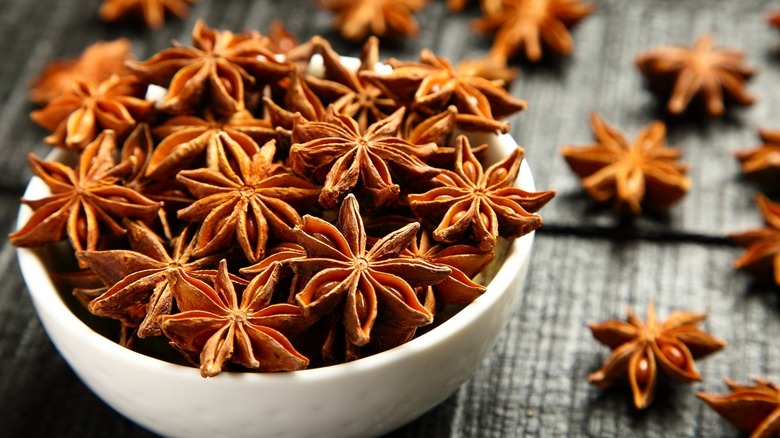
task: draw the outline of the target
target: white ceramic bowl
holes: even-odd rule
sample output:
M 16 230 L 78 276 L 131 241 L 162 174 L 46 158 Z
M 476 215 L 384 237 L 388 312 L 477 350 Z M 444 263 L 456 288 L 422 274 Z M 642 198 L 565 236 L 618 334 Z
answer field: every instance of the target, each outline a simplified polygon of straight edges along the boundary
M 397 348 L 349 363 L 316 369 L 274 374 L 246 373 L 223 373 L 214 378 L 202 379 L 198 369 L 172 364 L 126 349 L 95 332 L 69 310 L 49 277 L 44 259 L 38 251 L 19 248 L 18 256 L 22 272 L 38 315 L 55 346 L 85 384 L 116 411 L 142 426 L 162 435 L 184 437 L 315 437 L 377 436 L 397 428 L 417 418 L 452 394 L 471 374 L 492 349 L 521 293 L 530 258 L 533 233 L 513 241 L 504 262 L 485 293 L 437 328 Z M 510 136 L 471 135 L 474 144 L 484 140 L 489 143 L 488 163 L 510 153 L 517 145 Z M 33 200 L 45 196 L 49 190 L 41 180 L 33 177 L 24 196 Z M 533 179 L 524 161 L 518 184 L 526 190 L 533 190 Z M 17 224 L 25 224 L 31 213 L 28 207 L 22 206 Z M 61 158 L 55 151 L 49 159 Z

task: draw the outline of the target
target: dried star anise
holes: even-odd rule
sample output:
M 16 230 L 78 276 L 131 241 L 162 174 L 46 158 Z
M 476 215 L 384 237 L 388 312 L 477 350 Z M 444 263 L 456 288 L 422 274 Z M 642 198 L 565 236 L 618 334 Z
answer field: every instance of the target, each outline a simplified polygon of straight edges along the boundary
M 775 384 L 765 379 L 754 378 L 755 385 L 742 385 L 726 377 L 725 382 L 731 393 L 724 395 L 715 395 L 698 391 L 697 396 L 706 403 L 722 417 L 739 429 L 750 432 L 750 438 L 768 438 L 777 436 L 780 431 L 780 388 Z
M 159 28 L 164 24 L 166 13 L 167 12 L 181 19 L 185 18 L 189 12 L 189 6 L 197 1 L 195 0 L 103 0 L 99 13 L 101 20 L 111 22 L 123 19 L 129 16 L 141 16 L 147 27 L 154 28 Z
M 125 233 L 125 229 L 117 222 L 126 217 L 134 218 L 153 219 L 162 205 L 145 197 L 133 190 L 119 185 L 120 180 L 115 174 L 124 172 L 115 163 L 116 144 L 114 132 L 109 130 L 100 135 L 82 151 L 78 167 L 74 169 L 62 163 L 44 161 L 33 154 L 28 155 L 29 165 L 35 175 L 42 179 L 50 188 L 52 195 L 38 200 L 22 200 L 34 210 L 27 224 L 8 236 L 15 246 L 26 247 L 38 246 L 62 240 L 66 233 L 75 251 L 97 250 L 105 232 L 117 236 Z
M 157 85 L 168 87 L 167 94 L 160 104 L 161 109 L 177 113 L 191 112 L 197 108 L 206 100 L 214 111 L 224 114 L 232 114 L 245 108 L 245 88 L 256 85 L 257 81 L 270 82 L 280 79 L 287 74 L 289 67 L 275 60 L 273 52 L 267 49 L 264 41 L 256 36 L 209 29 L 202 20 L 198 20 L 192 34 L 192 46 L 185 46 L 178 44 L 173 48 L 165 49 L 144 62 L 131 62 L 127 65 L 144 78 Z
M 341 34 L 346 39 L 357 42 L 363 41 L 371 35 L 383 37 L 402 37 L 416 35 L 419 31 L 419 27 L 413 16 L 414 12 L 423 8 L 428 0 L 317 0 L 318 7 L 331 11 L 336 14 L 333 20 L 333 25 Z
M 219 156 L 219 170 L 207 169 L 182 170 L 176 178 L 199 200 L 178 212 L 178 218 L 193 222 L 201 222 L 194 253 L 199 256 L 223 250 L 230 246 L 231 242 L 236 241 L 250 263 L 257 263 L 263 258 L 270 233 L 282 241 L 295 241 L 293 228 L 301 224 L 301 219 L 297 211 L 315 202 L 320 192 L 319 187 L 289 172 L 275 172 L 274 156 L 276 151 L 275 142 L 269 141 L 256 153 L 251 156 L 244 151 L 239 144 L 223 133 L 216 138 L 223 143 Z M 232 167 L 224 150 L 229 150 L 236 161 L 236 170 Z
M 369 343 L 377 315 L 381 313 L 385 321 L 401 327 L 416 327 L 428 324 L 434 319 L 432 313 L 420 303 L 413 287 L 435 284 L 445 279 L 451 272 L 450 268 L 431 264 L 421 259 L 402 258 L 398 255 L 410 245 L 420 227 L 419 223 L 412 223 L 383 237 L 369 248 L 363 223 L 356 198 L 349 194 L 340 207 L 338 227 L 314 216 L 304 216 L 302 225 L 297 230 L 299 242 L 307 252 L 306 259 L 294 259 L 290 261 L 293 271 L 310 279 L 295 297 L 305 315 L 319 315 L 343 307 L 341 319 L 351 344 L 360 347 Z
M 734 154 L 741 163 L 741 171 L 750 178 L 755 180 L 763 187 L 770 190 L 777 186 L 777 183 L 780 179 L 780 130 L 760 129 L 758 133 L 762 144 L 756 148 L 744 151 L 738 151 Z
M 32 102 L 41 105 L 45 105 L 59 96 L 72 92 L 74 81 L 79 78 L 87 81 L 100 82 L 110 78 L 113 74 L 120 75 L 127 73 L 125 61 L 132 59 L 130 53 L 132 46 L 129 40 L 123 38 L 111 41 L 94 43 L 85 49 L 77 59 L 56 61 L 46 65 L 42 72 L 32 82 L 30 86 L 29 97 Z
M 763 217 L 765 223 L 765 227 L 743 232 L 730 234 L 728 239 L 747 248 L 741 257 L 734 261 L 734 267 L 738 269 L 744 269 L 760 279 L 771 278 L 776 285 L 780 286 L 780 204 L 773 202 L 763 194 L 758 194 L 756 198 L 756 203 Z
M 611 355 L 601 368 L 588 376 L 588 382 L 603 388 L 608 387 L 621 380 L 628 379 L 632 389 L 634 404 L 639 409 L 644 409 L 652 402 L 659 368 L 668 376 L 686 383 L 702 379 L 695 367 L 694 360 L 711 354 L 726 346 L 726 342 L 697 328 L 706 319 L 706 313 L 696 313 L 685 311 L 675 311 L 662 323 L 657 323 L 654 305 L 649 302 L 647 310 L 647 320 L 643 323 L 629 307 L 627 321 L 612 320 L 590 325 L 594 338 L 612 350 Z
M 499 11 L 485 11 L 485 16 L 475 21 L 472 26 L 478 31 L 488 33 L 495 33 L 491 55 L 507 60 L 524 48 L 526 58 L 533 62 L 539 61 L 542 57 L 542 43 L 554 51 L 563 54 L 571 53 L 573 46 L 572 38 L 568 30 L 595 10 L 595 5 L 577 0 L 503 0 Z
M 152 103 L 136 97 L 136 79 L 130 76 L 120 77 L 115 75 L 99 83 L 80 78 L 74 79 L 72 91 L 50 101 L 46 107 L 31 113 L 32 120 L 53 133 L 44 139 L 48 144 L 78 151 L 94 140 L 102 130 L 111 129 L 120 137 L 130 132 L 135 126 L 139 118 L 143 118 L 152 108 Z
M 715 36 L 708 34 L 699 38 L 692 48 L 676 46 L 666 46 L 653 49 L 638 55 L 635 60 L 639 69 L 650 81 L 650 85 L 660 93 L 669 97 L 667 108 L 671 114 L 683 114 L 695 97 L 699 96 L 708 116 L 719 117 L 725 113 L 725 102 L 731 102 L 741 105 L 752 105 L 756 99 L 746 90 L 745 82 L 755 74 L 755 70 L 744 61 L 745 53 L 740 50 L 724 48 L 711 48 Z
M 212 279 L 216 272 L 214 268 L 219 259 L 217 255 L 200 258 L 196 258 L 192 256 L 194 227 L 186 227 L 173 243 L 173 247 L 170 254 L 161 238 L 148 227 L 140 223 L 126 220 L 125 224 L 132 250 L 118 249 L 76 252 L 76 256 L 83 265 L 90 268 L 109 287 L 107 291 L 90 302 L 88 308 L 94 314 L 119 320 L 127 327 L 138 327 L 138 337 L 156 336 L 160 334 L 158 316 L 170 313 L 173 306 L 173 295 L 167 274 L 172 271 L 184 271 L 203 280 Z
M 454 105 L 458 111 L 457 120 L 460 127 L 466 130 L 509 132 L 509 124 L 498 120 L 525 109 L 527 105 L 525 101 L 514 97 L 504 89 L 504 82 L 500 80 L 488 80 L 478 76 L 469 76 L 475 72 L 465 70 L 457 71 L 447 59 L 437 56 L 428 50 L 422 50 L 418 62 L 404 62 L 396 60 L 387 61 L 394 69 L 390 73 L 367 71 L 360 72 L 360 76 L 373 83 L 395 101 L 407 105 L 413 110 L 433 115 L 445 110 L 450 105 Z
M 561 149 L 561 153 L 574 173 L 580 177 L 583 188 L 595 201 L 604 202 L 614 198 L 614 206 L 616 210 L 639 214 L 644 207 L 654 210 L 665 209 L 680 200 L 690 187 L 691 181 L 686 177 L 687 167 L 678 161 L 681 151 L 665 145 L 665 125 L 659 121 L 654 122 L 643 129 L 630 145 L 624 134 L 608 124 L 595 113 L 591 117 L 596 144 L 583 147 L 565 146 Z
M 160 324 L 164 333 L 179 349 L 199 353 L 201 376 L 212 377 L 223 371 L 228 360 L 250 369 L 267 372 L 300 370 L 308 366 L 309 360 L 297 351 L 286 336 L 303 330 L 306 323 L 299 307 L 289 304 L 271 304 L 270 299 L 277 281 L 280 268 L 278 264 L 253 279 L 242 293 L 240 305 L 234 284 L 229 276 L 226 262 L 222 259 L 213 286 L 182 271 L 168 272 L 168 283 L 172 284 L 180 312 L 174 315 L 166 315 L 161 318 Z
M 319 198 L 320 205 L 329 208 L 336 207 L 347 194 L 353 191 L 366 195 L 377 206 L 385 205 L 397 198 L 401 188 L 392 180 L 394 176 L 406 181 L 429 179 L 440 171 L 429 166 L 419 159 L 431 154 L 437 149 L 434 143 L 415 145 L 400 138 L 398 134 L 405 110 L 401 108 L 390 116 L 371 125 L 363 132 L 356 121 L 350 117 L 329 111 L 324 122 L 309 122 L 301 119 L 294 127 L 292 135 L 293 144 L 290 150 L 290 164 L 295 172 L 325 183 Z M 394 171 L 393 177 L 389 169 Z
M 469 232 L 481 249 L 488 250 L 494 247 L 499 236 L 510 239 L 524 235 L 540 227 L 542 223 L 541 217 L 535 213 L 555 196 L 555 191 L 528 192 L 514 186 L 524 154 L 523 149 L 519 147 L 503 160 L 484 170 L 482 164 L 476 159 L 466 136 L 458 136 L 454 171 L 444 170 L 434 179 L 442 186 L 421 194 L 410 194 L 408 198 L 411 208 L 418 217 L 435 219 L 440 221 L 433 235 L 436 241 L 450 243 L 462 240 Z

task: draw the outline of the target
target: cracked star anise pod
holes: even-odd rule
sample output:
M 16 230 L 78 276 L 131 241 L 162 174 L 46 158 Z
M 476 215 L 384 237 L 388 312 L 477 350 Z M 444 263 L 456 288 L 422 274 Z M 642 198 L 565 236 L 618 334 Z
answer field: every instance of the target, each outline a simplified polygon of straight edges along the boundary
M 371 340 L 373 328 L 379 314 L 381 320 L 399 327 L 417 327 L 432 323 L 433 315 L 419 300 L 414 288 L 438 283 L 446 278 L 451 271 L 449 267 L 437 266 L 420 259 L 403 258 L 398 255 L 410 245 L 420 227 L 419 223 L 414 222 L 383 237 L 369 248 L 366 234 L 356 198 L 349 194 L 341 205 L 337 227 L 315 216 L 304 216 L 302 225 L 296 228 L 299 242 L 307 252 L 306 259 L 295 259 L 290 262 L 295 273 L 310 279 L 296 295 L 295 299 L 306 315 L 321 315 L 334 312 L 339 314 L 350 344 L 359 347 L 367 345 Z
M 211 29 L 207 27 L 203 20 L 198 20 L 192 32 L 192 46 L 177 44 L 173 48 L 165 49 L 144 62 L 129 62 L 128 66 L 142 77 L 154 84 L 169 88 L 159 105 L 161 109 L 176 113 L 193 113 L 205 102 L 210 109 L 222 114 L 232 114 L 245 108 L 245 96 L 247 87 L 256 86 L 258 82 L 272 82 L 285 76 L 290 67 L 275 60 L 273 52 L 266 48 L 263 40 L 255 36 Z
M 653 400 L 659 367 L 668 377 L 688 383 L 702 379 L 695 367 L 694 360 L 711 354 L 726 346 L 726 342 L 697 328 L 706 319 L 706 313 L 696 313 L 685 311 L 672 312 L 665 321 L 659 324 L 657 320 L 653 304 L 649 302 L 647 310 L 647 321 L 643 323 L 629 307 L 627 321 L 612 320 L 590 325 L 594 338 L 611 349 L 612 353 L 600 369 L 588 376 L 588 382 L 602 388 L 610 387 L 617 382 L 627 379 L 631 385 L 634 404 L 639 409 L 645 409 Z
M 573 42 L 569 29 L 593 12 L 597 6 L 578 0 L 502 0 L 500 10 L 495 12 L 485 11 L 485 15 L 473 23 L 474 30 L 485 33 L 494 33 L 494 41 L 490 51 L 491 55 L 503 59 L 509 59 L 522 50 L 529 61 L 536 62 L 542 59 L 543 45 L 556 53 L 567 55 L 572 52 Z
M 293 228 L 301 224 L 301 219 L 297 211 L 314 204 L 320 192 L 319 187 L 289 172 L 274 172 L 276 165 L 274 158 L 276 150 L 275 141 L 269 141 L 256 153 L 250 156 L 234 141 L 225 134 L 219 134 L 218 139 L 224 143 L 223 149 L 229 150 L 236 161 L 234 170 L 223 150 L 219 156 L 219 170 L 207 169 L 184 170 L 178 173 L 177 179 L 199 200 L 178 212 L 178 218 L 201 223 L 194 251 L 195 255 L 201 256 L 226 249 L 233 241 L 237 243 L 250 263 L 256 263 L 264 257 L 267 242 L 270 234 L 282 241 L 296 241 Z
M 481 249 L 488 250 L 494 247 L 499 236 L 509 239 L 516 238 L 536 230 L 542 223 L 542 218 L 536 212 L 554 197 L 555 191 L 529 192 L 513 186 L 518 175 L 524 152 L 519 146 L 509 156 L 485 170 L 474 155 L 466 136 L 459 136 L 457 140 L 455 171 L 443 170 L 435 179 L 441 186 L 421 194 L 408 195 L 410 207 L 418 217 L 440 221 L 432 236 L 439 242 L 454 243 L 466 239 L 475 241 Z
M 425 7 L 428 0 L 317 0 L 317 4 L 320 8 L 328 10 L 334 13 L 333 26 L 338 30 L 343 38 L 356 42 L 362 42 L 372 35 L 380 37 L 403 37 L 416 35 L 419 31 L 419 27 L 412 14 Z
M 205 166 L 214 170 L 219 169 L 219 154 L 223 144 L 217 138 L 224 134 L 241 147 L 244 152 L 251 156 L 261 150 L 259 145 L 277 137 L 276 131 L 267 120 L 255 119 L 248 111 L 244 110 L 235 113 L 223 119 L 207 112 L 203 119 L 195 116 L 176 116 L 153 128 L 154 136 L 162 139 L 151 154 L 145 176 L 156 179 L 172 178 L 180 170 L 196 164 L 205 158 Z
M 114 132 L 109 130 L 101 134 L 81 152 L 78 168 L 74 169 L 62 163 L 45 161 L 32 154 L 28 155 L 28 161 L 33 174 L 42 179 L 51 190 L 51 195 L 39 200 L 23 199 L 34 211 L 27 224 L 8 236 L 12 244 L 19 247 L 32 247 L 62 240 L 66 233 L 75 251 L 95 250 L 106 232 L 116 236 L 123 235 L 126 231 L 118 222 L 127 217 L 132 218 L 153 219 L 162 205 L 145 197 L 133 190 L 119 185 L 120 180 L 115 174 L 125 172 L 115 162 L 116 145 Z
M 570 168 L 581 178 L 581 183 L 587 194 L 600 203 L 613 199 L 615 210 L 638 214 L 642 212 L 643 207 L 654 210 L 664 209 L 679 201 L 690 188 L 691 182 L 686 176 L 687 166 L 678 161 L 682 151 L 667 146 L 665 142 L 665 125 L 659 121 L 653 122 L 642 130 L 631 145 L 623 133 L 608 124 L 594 112 L 591 119 L 596 144 L 581 147 L 565 146 L 560 151 Z
M 131 249 L 117 249 L 77 252 L 76 256 L 80 263 L 91 269 L 109 288 L 106 292 L 91 301 L 88 308 L 93 314 L 119 320 L 127 327 L 138 327 L 138 336 L 143 337 L 160 335 L 159 316 L 170 313 L 173 307 L 173 296 L 166 272 L 184 271 L 203 280 L 212 279 L 216 272 L 214 268 L 220 258 L 216 256 L 197 258 L 192 256 L 194 227 L 186 227 L 174 240 L 170 254 L 162 239 L 152 230 L 141 222 L 126 220 L 124 224 L 127 229 Z
M 32 102 L 41 105 L 45 105 L 56 98 L 72 91 L 73 83 L 76 79 L 81 78 L 88 81 L 99 82 L 106 80 L 115 74 L 122 75 L 128 72 L 125 66 L 125 61 L 132 59 L 131 51 L 132 45 L 130 41 L 124 38 L 111 41 L 104 41 L 95 43 L 87 47 L 77 59 L 61 60 L 47 64 L 39 75 L 32 82 L 30 86 L 29 97 Z
M 60 96 L 50 101 L 46 107 L 32 112 L 30 116 L 32 120 L 53 133 L 45 138 L 45 142 L 50 145 L 80 151 L 96 138 L 101 131 L 111 129 L 120 137 L 130 132 L 136 125 L 139 118 L 143 118 L 152 109 L 153 103 L 136 97 L 137 81 L 135 77 L 114 75 L 99 83 L 81 78 L 77 78 L 73 81 L 71 92 Z
M 228 361 L 253 370 L 266 372 L 293 371 L 306 368 L 310 361 L 297 351 L 287 337 L 305 329 L 306 322 L 299 308 L 293 304 L 270 304 L 274 288 L 277 282 L 280 268 L 278 264 L 252 280 L 241 295 L 240 304 L 234 285 L 229 276 L 226 261 L 222 259 L 213 286 L 182 271 L 173 271 L 167 274 L 168 280 L 173 286 L 179 313 L 162 316 L 161 321 L 162 331 L 181 350 L 198 353 L 200 357 L 200 369 L 202 377 L 212 377 L 223 371 Z
M 780 130 L 760 129 L 758 133 L 762 144 L 754 149 L 742 151 L 738 151 L 734 154 L 741 164 L 741 169 L 744 174 L 751 179 L 756 180 L 764 189 L 771 190 L 778 186 L 778 181 L 780 181 Z
M 390 116 L 371 125 L 363 132 L 356 121 L 348 116 L 333 113 L 330 109 L 325 122 L 309 122 L 301 119 L 295 124 L 292 135 L 293 144 L 290 150 L 290 165 L 296 173 L 325 183 L 318 201 L 324 208 L 335 208 L 350 191 L 367 196 L 375 206 L 385 205 L 395 200 L 400 192 L 400 188 L 392 179 L 397 178 L 407 182 L 429 179 L 440 171 L 427 165 L 421 159 L 433 153 L 438 147 L 432 143 L 417 145 L 409 143 L 398 136 L 405 109 L 401 108 Z
M 780 204 L 773 202 L 763 194 L 758 194 L 756 198 L 756 203 L 763 217 L 765 223 L 765 227 L 738 233 L 733 233 L 728 236 L 730 240 L 746 248 L 745 252 L 734 262 L 734 267 L 748 271 L 759 279 L 771 278 L 776 285 L 780 286 Z
M 170 13 L 180 19 L 185 18 L 189 12 L 191 4 L 195 3 L 197 0 L 103 0 L 99 12 L 100 19 L 107 22 L 112 22 L 124 19 L 131 16 L 141 17 L 148 28 L 159 28 L 164 24 L 166 13 Z
M 490 80 L 477 76 L 472 76 L 473 71 L 463 70 L 457 71 L 446 58 L 438 57 L 429 50 L 423 50 L 420 54 L 418 62 L 405 62 L 392 59 L 387 62 L 394 68 L 390 73 L 367 71 L 360 72 L 360 76 L 383 90 L 386 95 L 397 102 L 405 104 L 413 110 L 433 115 L 445 110 L 450 105 L 454 105 L 458 111 L 457 120 L 459 127 L 469 131 L 498 131 L 505 133 L 509 131 L 509 123 L 499 121 L 510 115 L 525 109 L 527 105 L 525 101 L 514 97 L 505 90 L 503 80 Z
M 754 378 L 754 385 L 742 385 L 726 377 L 725 382 L 731 393 L 723 395 L 718 395 L 699 392 L 695 394 L 723 418 L 739 429 L 750 433 L 750 438 L 765 438 L 776 437 L 780 432 L 780 388 L 775 384 L 765 379 Z
M 744 61 L 745 53 L 741 50 L 726 48 L 711 48 L 715 36 L 708 34 L 699 38 L 691 48 L 676 46 L 665 46 L 652 49 L 637 56 L 635 61 L 641 73 L 649 79 L 651 86 L 664 96 L 668 96 L 667 110 L 672 114 L 679 115 L 686 111 L 697 96 L 710 117 L 719 117 L 724 114 L 726 101 L 742 105 L 752 105 L 756 99 L 747 91 L 745 82 L 757 72 Z

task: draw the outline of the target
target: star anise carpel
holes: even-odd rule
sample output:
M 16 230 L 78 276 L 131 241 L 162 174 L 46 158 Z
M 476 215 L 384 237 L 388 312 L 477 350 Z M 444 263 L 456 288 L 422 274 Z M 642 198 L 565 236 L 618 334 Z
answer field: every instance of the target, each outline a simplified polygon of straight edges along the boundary
M 659 369 L 669 377 L 687 383 L 702 379 L 695 367 L 694 360 L 711 354 L 726 346 L 726 342 L 699 329 L 699 325 L 705 320 L 707 314 L 684 311 L 672 312 L 664 322 L 657 321 L 654 304 L 648 303 L 646 322 L 641 321 L 629 307 L 626 321 L 612 320 L 590 325 L 594 338 L 611 349 L 612 353 L 600 369 L 588 376 L 589 383 L 605 388 L 627 379 L 632 389 L 634 405 L 639 409 L 645 409 L 652 403 Z
M 529 233 L 540 227 L 542 223 L 541 217 L 535 213 L 555 196 L 555 191 L 529 192 L 514 186 L 524 154 L 523 149 L 519 147 L 503 160 L 485 169 L 475 157 L 466 136 L 458 136 L 454 171 L 444 170 L 434 179 L 442 185 L 422 194 L 410 194 L 408 198 L 410 207 L 418 217 L 439 221 L 432 235 L 438 242 L 451 243 L 466 240 L 474 240 L 482 250 L 488 250 L 494 247 L 499 236 L 509 239 L 516 238 Z
M 779 435 L 780 429 L 780 388 L 774 383 L 762 378 L 753 378 L 753 385 L 744 385 L 727 378 L 724 380 L 729 389 L 729 394 L 718 395 L 698 391 L 696 395 L 723 418 L 739 429 L 750 433 L 750 438 L 768 438 Z
M 682 151 L 667 146 L 665 141 L 666 127 L 661 121 L 653 122 L 642 130 L 633 142 L 629 142 L 623 133 L 608 124 L 595 113 L 590 117 L 596 143 L 583 147 L 565 146 L 561 149 L 561 153 L 572 171 L 580 177 L 582 185 L 588 195 L 598 202 L 614 201 L 614 208 L 619 211 L 640 214 L 644 209 L 655 210 L 666 209 L 680 200 L 690 188 L 691 183 L 686 175 L 688 167 L 678 160 Z
M 762 144 L 750 150 L 736 151 L 735 155 L 741 164 L 741 170 L 749 179 L 757 181 L 765 191 L 773 191 L 780 179 L 780 130 L 766 129 L 759 129 L 758 133 Z
M 24 199 L 23 202 L 33 208 L 33 214 L 24 226 L 8 236 L 14 245 L 22 247 L 38 246 L 62 240 L 66 234 L 75 251 L 97 250 L 106 233 L 116 236 L 124 235 L 125 229 L 120 223 L 123 218 L 153 219 L 162 205 L 145 197 L 137 192 L 121 185 L 116 173 L 122 173 L 115 162 L 116 146 L 114 131 L 105 131 L 82 150 L 77 169 L 58 162 L 47 162 L 32 154 L 28 155 L 28 161 L 34 175 L 42 179 L 51 190 L 51 195 L 37 200 Z
M 642 74 L 648 78 L 651 87 L 658 91 L 664 98 L 669 97 L 666 107 L 670 114 L 678 115 L 687 111 L 692 102 L 696 100 L 702 104 L 707 115 L 711 117 L 720 117 L 725 114 L 727 102 L 744 106 L 753 104 L 755 99 L 746 89 L 746 81 L 756 74 L 756 70 L 744 61 L 745 53 L 741 50 L 729 48 L 713 48 L 714 35 L 708 34 L 700 37 L 691 48 L 679 46 L 661 46 L 639 54 L 635 61 Z
M 280 266 L 277 264 L 251 281 L 242 292 L 240 302 L 236 288 L 229 275 L 226 261 L 222 259 L 213 285 L 191 276 L 186 271 L 172 271 L 167 274 L 169 282 L 172 286 L 180 312 L 174 315 L 161 316 L 162 329 L 168 338 L 181 349 L 199 354 L 201 375 L 205 377 L 213 377 L 224 370 L 228 362 L 236 363 L 248 369 L 268 372 L 300 370 L 306 367 L 310 361 L 298 352 L 286 336 L 303 331 L 307 322 L 297 306 L 288 304 L 271 304 L 270 299 L 278 278 Z
M 772 201 L 766 196 L 759 193 L 756 197 L 756 203 L 765 223 L 764 227 L 730 234 L 729 239 L 739 245 L 745 247 L 744 253 L 734 261 L 734 267 L 748 271 L 760 280 L 771 279 L 776 285 L 780 286 L 780 204 Z
M 382 37 L 403 37 L 416 35 L 419 31 L 419 27 L 412 14 L 426 6 L 428 0 L 317 0 L 318 7 L 331 11 L 335 14 L 333 21 L 333 27 L 339 30 L 340 34 L 346 39 L 357 42 L 362 42 L 372 35 Z
M 207 169 L 182 170 L 176 177 L 198 200 L 178 213 L 178 218 L 201 223 L 195 247 L 194 254 L 199 256 L 225 250 L 233 241 L 237 243 L 250 263 L 256 263 L 263 258 L 270 233 L 282 241 L 295 241 L 292 229 L 301 224 L 301 219 L 297 211 L 315 202 L 320 192 L 319 187 L 289 172 L 274 172 L 276 165 L 274 158 L 276 149 L 274 141 L 269 141 L 256 153 L 250 156 L 234 141 L 225 134 L 219 134 L 218 141 L 224 142 L 219 155 L 219 170 Z M 229 150 L 235 160 L 236 170 L 232 166 L 224 150 Z
M 196 0 L 103 0 L 99 12 L 100 19 L 107 22 L 113 22 L 125 19 L 130 17 L 141 18 L 146 26 L 150 28 L 158 28 L 163 25 L 167 14 L 173 15 L 180 19 L 185 18 L 188 14 L 190 9 L 190 5 L 196 2 Z
M 419 302 L 413 287 L 435 284 L 445 279 L 451 272 L 450 268 L 431 264 L 420 259 L 403 258 L 398 255 L 410 245 L 420 227 L 419 223 L 411 223 L 385 236 L 369 247 L 357 200 L 353 195 L 348 195 L 343 202 L 339 211 L 338 227 L 317 217 L 305 215 L 302 225 L 296 229 L 299 243 L 305 248 L 308 256 L 304 259 L 293 259 L 290 263 L 296 273 L 310 278 L 294 298 L 308 316 L 322 314 L 339 306 L 343 307 L 342 321 L 351 344 L 360 347 L 369 343 L 373 327 L 378 314 L 384 314 L 384 319 L 399 327 L 417 327 L 431 323 L 434 315 Z
M 538 62 L 543 58 L 543 46 L 559 54 L 567 55 L 571 53 L 574 45 L 569 29 L 593 12 L 597 7 L 592 3 L 587 3 L 580 0 L 502 0 L 500 9 L 493 8 L 484 11 L 484 16 L 474 22 L 473 27 L 476 31 L 494 34 L 494 41 L 490 51 L 491 56 L 506 60 L 523 51 L 526 58 L 532 62 Z

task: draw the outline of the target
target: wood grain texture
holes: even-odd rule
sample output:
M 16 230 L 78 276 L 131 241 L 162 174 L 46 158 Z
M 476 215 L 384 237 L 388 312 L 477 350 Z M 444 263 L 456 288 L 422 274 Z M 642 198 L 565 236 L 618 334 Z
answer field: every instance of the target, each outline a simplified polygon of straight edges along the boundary
M 724 235 L 759 225 L 761 220 L 752 203 L 757 188 L 740 177 L 733 151 L 757 145 L 756 127 L 780 128 L 780 34 L 765 25 L 765 13 L 778 4 L 768 0 L 593 0 L 599 10 L 573 30 L 576 48 L 572 57 L 549 59 L 538 65 L 517 62 L 524 72 L 513 85 L 512 93 L 529 101 L 530 109 L 511 118 L 512 133 L 525 148 L 539 188 L 558 190 L 559 196 L 542 211 L 546 226 L 538 233 L 525 293 L 494 352 L 458 392 L 418 420 L 388 435 L 394 437 L 634 436 L 645 437 L 730 437 L 741 436 L 694 397 L 694 391 L 725 392 L 724 375 L 744 382 L 751 376 L 765 376 L 780 382 L 780 301 L 777 291 L 752 285 L 749 278 L 730 267 L 741 250 L 727 243 Z M 202 16 L 213 28 L 265 30 L 272 19 L 280 18 L 302 41 L 318 33 L 330 39 L 339 53 L 355 56 L 360 47 L 343 42 L 330 28 L 330 14 L 314 9 L 310 0 L 200 0 L 186 20 L 172 20 L 156 32 L 102 24 L 97 19 L 98 0 L 3 0 L 0 10 L 0 203 L 0 274 L 3 278 L 0 304 L 0 436 L 143 437 L 153 436 L 110 410 L 81 383 L 55 351 L 35 315 L 6 236 L 13 228 L 19 197 L 30 175 L 25 158 L 28 152 L 47 153 L 43 131 L 28 119 L 27 85 L 48 61 L 75 56 L 92 42 L 124 36 L 133 41 L 135 54 L 142 60 L 176 40 L 187 42 L 194 22 Z M 660 118 L 669 122 L 668 143 L 684 150 L 684 160 L 691 165 L 692 191 L 667 215 L 626 221 L 602 206 L 593 206 L 557 152 L 563 144 L 588 144 L 592 139 L 587 116 L 594 110 L 632 137 L 648 122 Z M 625 389 L 602 391 L 588 385 L 585 379 L 607 356 L 608 350 L 591 339 L 587 322 L 623 317 L 629 304 L 642 316 L 650 299 L 655 302 L 661 318 L 676 309 L 705 310 L 711 314 L 704 328 L 730 342 L 726 350 L 698 363 L 705 381 L 689 386 L 661 382 L 654 405 L 645 412 L 635 412 Z M 723 120 L 668 119 L 632 64 L 635 54 L 661 44 L 688 44 L 705 31 L 716 33 L 716 44 L 742 48 L 761 71 L 748 87 L 760 100 L 754 107 L 733 110 Z M 458 16 L 448 12 L 441 0 L 435 0 L 417 16 L 422 28 L 419 37 L 382 48 L 382 56 L 412 59 L 425 47 L 454 60 L 478 57 L 488 51 L 490 39 L 469 32 L 470 21 L 479 14 L 475 7 Z

